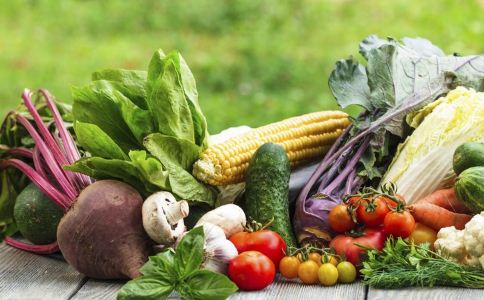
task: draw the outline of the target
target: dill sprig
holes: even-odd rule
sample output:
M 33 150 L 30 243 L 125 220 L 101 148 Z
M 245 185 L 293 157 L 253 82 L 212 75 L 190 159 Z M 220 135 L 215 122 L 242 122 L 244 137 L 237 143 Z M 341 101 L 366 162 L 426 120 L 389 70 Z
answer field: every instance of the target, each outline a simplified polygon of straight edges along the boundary
M 407 242 L 400 238 L 396 239 L 390 238 L 386 242 L 384 249 L 381 251 L 371 250 L 367 252 L 367 258 L 363 263 L 363 267 L 361 271 L 363 275 L 363 282 L 371 287 L 382 288 L 399 288 L 415 286 L 425 287 L 442 286 L 448 286 L 484 289 L 484 272 L 476 268 L 462 265 L 458 263 L 454 262 L 431 250 L 428 244 L 416 245 Z

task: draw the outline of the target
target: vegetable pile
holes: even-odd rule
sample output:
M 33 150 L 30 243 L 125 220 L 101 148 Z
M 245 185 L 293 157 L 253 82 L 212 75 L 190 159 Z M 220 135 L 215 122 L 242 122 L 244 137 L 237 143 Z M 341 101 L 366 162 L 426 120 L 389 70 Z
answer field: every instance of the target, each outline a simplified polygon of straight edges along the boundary
M 0 129 L 0 237 L 10 246 L 40 254 L 50 254 L 60 250 L 67 263 L 89 277 L 104 279 L 130 279 L 119 292 L 118 299 L 166 299 L 173 291 L 186 299 L 225 299 L 238 290 L 250 291 L 263 289 L 275 282 L 278 271 L 282 280 L 326 286 L 351 283 L 361 277 L 363 283 L 380 288 L 398 288 L 412 286 L 452 286 L 484 289 L 484 55 L 461 56 L 446 54 L 430 42 L 422 38 L 386 39 L 370 36 L 358 45 L 365 64 L 354 58 L 339 60 L 329 78 L 329 86 L 341 108 L 357 104 L 363 111 L 354 118 L 341 111 L 314 112 L 253 129 L 247 127 L 231 128 L 210 138 L 198 98 L 195 80 L 186 62 L 178 52 L 155 51 L 146 71 L 111 69 L 94 72 L 90 84 L 72 88 L 73 107 L 58 102 L 44 89 L 33 95 L 27 90 L 22 94 L 23 104 L 6 116 Z

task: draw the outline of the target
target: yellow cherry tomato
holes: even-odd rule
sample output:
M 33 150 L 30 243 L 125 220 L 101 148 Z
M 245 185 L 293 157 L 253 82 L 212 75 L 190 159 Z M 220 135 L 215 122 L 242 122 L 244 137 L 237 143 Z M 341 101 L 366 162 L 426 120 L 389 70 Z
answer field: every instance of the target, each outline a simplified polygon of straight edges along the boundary
M 437 238 L 437 232 L 431 228 L 425 225 L 417 222 L 414 230 L 411 234 L 408 239 L 417 245 L 425 243 L 429 243 L 431 248 L 433 248 L 434 243 Z
M 319 253 L 315 252 L 313 252 L 309 254 L 308 258 L 313 261 L 317 263 L 319 267 L 322 263 L 322 257 Z
M 329 263 L 325 263 L 320 266 L 318 272 L 318 277 L 321 284 L 325 286 L 331 286 L 335 285 L 338 280 L 339 275 L 337 269 L 333 264 Z
M 338 277 L 338 281 L 342 283 L 351 283 L 355 281 L 357 273 L 355 267 L 352 263 L 347 261 L 343 261 L 337 265 Z
M 309 260 L 300 264 L 299 268 L 298 269 L 298 276 L 301 281 L 306 284 L 314 284 L 318 282 L 318 271 L 319 267 L 317 263 L 311 260 Z
M 298 258 L 293 256 L 285 256 L 280 262 L 279 266 L 279 270 L 282 276 L 289 279 L 296 278 L 298 275 L 298 269 L 300 265 L 300 262 Z

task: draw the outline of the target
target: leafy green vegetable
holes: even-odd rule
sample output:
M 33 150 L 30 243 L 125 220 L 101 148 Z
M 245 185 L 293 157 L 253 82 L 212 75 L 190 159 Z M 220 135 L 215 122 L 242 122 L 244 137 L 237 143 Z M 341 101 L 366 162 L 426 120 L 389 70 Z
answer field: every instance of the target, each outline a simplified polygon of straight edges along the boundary
M 122 180 L 136 187 L 142 194 L 147 195 L 159 189 L 170 191 L 178 198 L 214 205 L 214 190 L 197 181 L 191 174 L 192 165 L 207 146 L 208 135 L 206 121 L 199 106 L 195 80 L 184 60 L 178 52 L 173 52 L 166 55 L 160 49 L 153 55 L 147 72 L 123 70 L 106 70 L 94 73 L 92 82 L 86 86 L 73 88 L 72 92 L 74 99 L 73 111 L 76 122 L 75 130 L 81 145 L 93 156 L 70 165 L 69 170 L 80 172 L 98 179 L 111 177 Z M 114 168 L 115 172 L 105 168 Z
M 459 145 L 469 141 L 479 141 L 484 142 L 484 93 L 479 93 L 462 87 L 458 87 L 448 93 L 446 97 L 440 98 L 418 111 L 407 116 L 408 124 L 417 128 L 400 146 L 380 185 L 391 182 L 398 186 L 398 192 L 410 203 L 416 201 L 449 184 L 455 177 L 452 166 L 452 157 L 455 150 Z
M 400 238 L 397 241 L 391 238 L 386 241 L 384 249 L 380 252 L 376 250 L 371 250 L 367 252 L 367 257 L 363 263 L 363 268 L 361 271 L 364 283 L 377 288 L 398 288 L 418 286 L 422 287 L 447 286 L 484 289 L 484 273 L 478 269 L 458 264 L 445 258 L 438 253 L 431 251 L 428 244 L 418 246 L 406 242 Z
M 142 276 L 126 283 L 118 293 L 118 300 L 139 299 L 166 299 L 173 291 L 177 291 L 181 295 L 183 299 L 192 299 L 196 300 L 211 299 L 225 299 L 232 294 L 237 291 L 236 285 L 228 279 L 225 275 L 207 270 L 200 270 L 203 259 L 205 235 L 202 227 L 197 227 L 186 234 L 181 241 L 175 251 L 171 248 L 155 256 L 151 256 L 148 261 L 140 270 Z

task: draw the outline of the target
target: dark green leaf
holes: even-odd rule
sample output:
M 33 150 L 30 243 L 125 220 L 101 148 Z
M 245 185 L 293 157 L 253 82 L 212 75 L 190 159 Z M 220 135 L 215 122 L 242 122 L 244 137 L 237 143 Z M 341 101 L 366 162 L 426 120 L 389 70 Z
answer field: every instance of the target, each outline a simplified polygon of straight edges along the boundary
M 128 282 L 122 287 L 117 296 L 117 300 L 152 300 L 150 299 L 157 300 L 166 299 L 174 289 L 171 283 L 160 276 L 152 275 L 148 276 L 143 276 Z
M 223 300 L 227 298 L 238 290 L 237 286 L 225 275 L 206 270 L 199 270 L 193 274 L 186 280 L 188 287 L 187 289 L 181 289 L 185 292 L 180 294 L 190 299 L 201 300 L 207 299 L 216 300 Z
M 174 256 L 174 252 L 172 249 L 168 249 L 154 256 L 150 256 L 148 262 L 139 270 L 144 276 L 148 275 L 159 276 L 164 278 L 164 280 L 174 283 L 176 282 L 177 276 L 176 272 Z
M 176 249 L 175 257 L 177 273 L 181 279 L 187 278 L 189 276 L 199 269 L 203 260 L 204 248 L 205 237 L 202 225 L 189 231 L 182 239 L 178 245 Z
M 345 60 L 341 60 L 337 62 L 335 68 L 332 72 L 329 78 L 329 85 L 339 105 L 343 108 L 353 104 L 361 106 L 369 110 L 373 107 L 369 100 L 370 91 L 368 85 L 368 80 L 364 66 L 358 63 L 355 59 L 350 58 Z
M 129 158 L 118 145 L 102 130 L 96 125 L 87 123 L 76 122 L 74 127 L 75 129 L 77 138 L 79 143 L 83 145 L 84 149 L 88 151 L 91 155 L 109 159 L 118 159 L 123 160 Z

